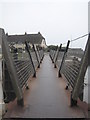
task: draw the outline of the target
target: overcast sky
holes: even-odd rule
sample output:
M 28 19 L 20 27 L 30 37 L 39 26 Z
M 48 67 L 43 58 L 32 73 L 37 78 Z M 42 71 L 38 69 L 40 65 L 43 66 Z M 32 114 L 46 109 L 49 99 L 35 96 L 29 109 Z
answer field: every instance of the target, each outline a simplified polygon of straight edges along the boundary
M 2 1 L 0 0 L 0 26 L 5 29 L 5 32 L 9 34 L 24 34 L 25 32 L 30 33 L 37 33 L 40 31 L 43 36 L 45 37 L 47 45 L 53 44 L 58 45 L 61 43 L 63 43 L 67 42 L 68 39 L 72 39 L 85 34 L 88 33 L 88 0 L 2 0 Z M 79 46 L 83 46 L 86 41 L 85 37 L 82 41 L 82 39 L 77 42 L 72 43 L 72 45 L 79 47 Z

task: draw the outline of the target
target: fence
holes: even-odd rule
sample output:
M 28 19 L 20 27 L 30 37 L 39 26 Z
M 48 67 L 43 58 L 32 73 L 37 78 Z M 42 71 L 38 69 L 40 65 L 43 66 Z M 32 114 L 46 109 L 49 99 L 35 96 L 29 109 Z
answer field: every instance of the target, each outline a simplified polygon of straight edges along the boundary
M 83 100 L 83 96 L 84 82 L 84 78 L 88 65 L 89 65 L 88 60 L 88 49 L 90 46 L 90 35 L 88 35 L 88 38 L 86 46 L 84 51 L 80 48 L 69 48 L 70 41 L 68 41 L 67 45 L 63 47 L 62 48 L 62 43 L 60 46 L 57 50 L 56 52 L 53 50 L 50 51 L 50 57 L 53 62 L 54 60 L 54 67 L 57 67 L 58 69 L 58 76 L 60 77 L 64 77 L 64 79 L 65 79 L 67 83 L 66 90 L 69 89 L 70 89 L 71 93 L 71 106 L 76 105 L 77 103 L 78 96 L 81 100 Z M 56 54 L 56 55 L 53 54 L 57 53 Z M 84 35 L 83 37 L 85 37 Z M 79 38 L 81 38 L 80 36 Z M 56 57 L 53 57 L 54 56 Z
M 43 50 L 39 50 L 39 54 L 34 44 L 32 50 L 30 47 L 29 42 L 26 41 L 22 43 L 16 43 L 8 42 L 9 37 L 5 35 L 4 31 L 3 30 L 2 41 L 2 45 L 3 61 L 3 86 L 4 102 L 6 103 L 10 103 L 8 102 L 15 100 L 13 99 L 17 98 L 17 104 L 23 106 L 24 104 L 23 97 L 23 93 L 25 89 L 29 89 L 28 84 L 29 78 L 32 77 L 36 77 L 36 69 L 40 67 L 40 62 L 43 60 L 44 54 Z M 16 47 L 17 45 L 21 47 L 18 48 Z M 40 53 L 40 57 L 39 55 Z

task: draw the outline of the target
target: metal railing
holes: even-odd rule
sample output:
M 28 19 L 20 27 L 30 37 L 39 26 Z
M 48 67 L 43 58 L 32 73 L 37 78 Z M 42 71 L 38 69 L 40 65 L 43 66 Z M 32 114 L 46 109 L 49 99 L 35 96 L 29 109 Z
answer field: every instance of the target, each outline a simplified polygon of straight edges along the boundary
M 54 67 L 57 67 L 58 69 L 58 77 L 64 77 L 67 83 L 66 89 L 69 89 L 70 87 L 71 95 L 71 106 L 76 105 L 77 103 L 78 96 L 83 102 L 83 98 L 84 82 L 84 78 L 88 65 L 89 65 L 88 60 L 88 49 L 90 46 L 90 34 L 86 34 L 88 35 L 87 45 L 86 43 L 85 51 L 84 51 L 80 48 L 81 49 L 77 48 L 69 48 L 69 44 L 70 42 L 69 40 L 66 47 L 62 47 L 62 43 L 60 46 L 57 50 L 58 51 L 51 50 L 50 53 L 50 57 L 53 62 L 54 60 Z M 87 36 L 85 35 L 86 36 L 81 36 L 83 37 Z M 56 55 L 53 54 L 57 53 L 56 54 Z M 81 38 L 80 36 L 79 38 Z M 76 39 L 75 40 L 76 42 Z M 56 57 L 53 57 L 54 56 Z
M 2 46 L 3 60 L 3 86 L 4 102 L 7 103 L 8 103 L 13 100 L 17 97 L 17 104 L 22 106 L 24 105 L 23 96 L 24 88 L 29 89 L 28 84 L 29 78 L 33 76 L 34 77 L 36 77 L 36 70 L 39 66 L 40 68 L 40 61 L 42 61 L 44 56 L 44 52 L 41 50 L 39 50 L 39 54 L 36 48 L 35 49 L 35 45 L 31 45 L 33 46 L 31 50 L 29 43 L 26 40 L 25 42 L 21 48 L 17 48 L 16 49 L 15 44 L 14 42 L 14 46 L 12 42 L 8 42 L 7 39 L 8 36 L 6 36 L 3 30 Z M 40 57 L 39 55 L 40 52 Z M 18 44 L 17 42 L 16 44 Z
M 68 82 L 68 86 L 70 84 L 73 89 L 75 85 L 75 84 L 79 71 L 81 63 L 81 59 L 84 53 L 83 50 L 79 50 L 79 52 L 78 50 L 79 54 L 74 51 L 70 49 L 69 49 L 65 57 L 65 59 L 63 63 L 63 65 L 60 72 L 63 74 L 64 74 L 64 75 L 66 78 Z M 81 54 L 79 53 L 81 52 Z M 79 55 L 80 54 L 80 57 Z

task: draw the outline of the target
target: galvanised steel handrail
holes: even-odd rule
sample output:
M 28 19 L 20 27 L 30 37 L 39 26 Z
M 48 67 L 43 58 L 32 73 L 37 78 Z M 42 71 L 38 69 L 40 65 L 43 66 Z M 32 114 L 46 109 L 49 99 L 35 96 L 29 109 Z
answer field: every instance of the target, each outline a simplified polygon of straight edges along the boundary
M 22 48 L 18 48 L 15 46 L 21 46 L 16 43 L 18 45 L 13 44 L 11 41 L 10 44 L 7 40 L 8 35 L 7 37 L 5 34 L 3 29 L 2 49 L 3 48 L 2 50 L 3 54 L 3 70 L 4 74 L 3 79 L 3 86 L 4 98 L 4 102 L 6 103 L 10 103 L 8 102 L 15 100 L 13 99 L 17 98 L 17 104 L 22 106 L 24 105 L 23 96 L 24 88 L 29 89 L 28 84 L 29 78 L 33 76 L 34 77 L 36 77 L 36 69 L 37 69 L 39 65 L 40 67 L 40 62 L 42 58 L 39 57 L 37 50 L 36 50 L 34 45 L 33 44 L 34 50 L 35 51 L 31 52 L 31 49 L 28 42 L 26 40 L 23 44 Z M 44 55 L 43 51 L 39 52 L 42 53 L 42 57 Z M 36 60 L 36 64 L 35 62 Z M 8 84 L 8 88 L 7 86 Z
M 59 77 L 63 77 L 65 78 L 67 83 L 66 90 L 69 89 L 70 86 L 71 94 L 71 99 L 70 97 L 71 102 L 71 106 L 76 105 L 77 103 L 77 99 L 80 98 L 78 99 L 83 100 L 83 96 L 84 82 L 84 78 L 87 68 L 88 64 L 89 66 L 88 59 L 88 55 L 89 51 L 88 53 L 90 46 L 90 35 L 89 33 L 88 39 L 85 50 L 84 52 L 82 49 L 77 49 L 69 48 L 69 44 L 70 42 L 69 40 L 66 48 L 65 49 L 67 50 L 62 50 L 62 46 L 60 49 L 61 50 L 56 53 L 58 53 L 56 61 L 54 59 L 54 67 L 57 67 L 59 72 L 58 71 Z M 50 54 L 51 58 L 52 58 L 54 51 L 50 51 Z

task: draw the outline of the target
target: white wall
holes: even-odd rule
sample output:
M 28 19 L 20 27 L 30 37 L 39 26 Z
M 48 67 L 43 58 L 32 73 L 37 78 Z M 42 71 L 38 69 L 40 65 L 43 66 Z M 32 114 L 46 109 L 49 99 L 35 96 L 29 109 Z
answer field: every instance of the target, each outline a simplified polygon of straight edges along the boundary
M 43 38 L 41 45 L 41 47 L 47 48 L 45 40 Z

